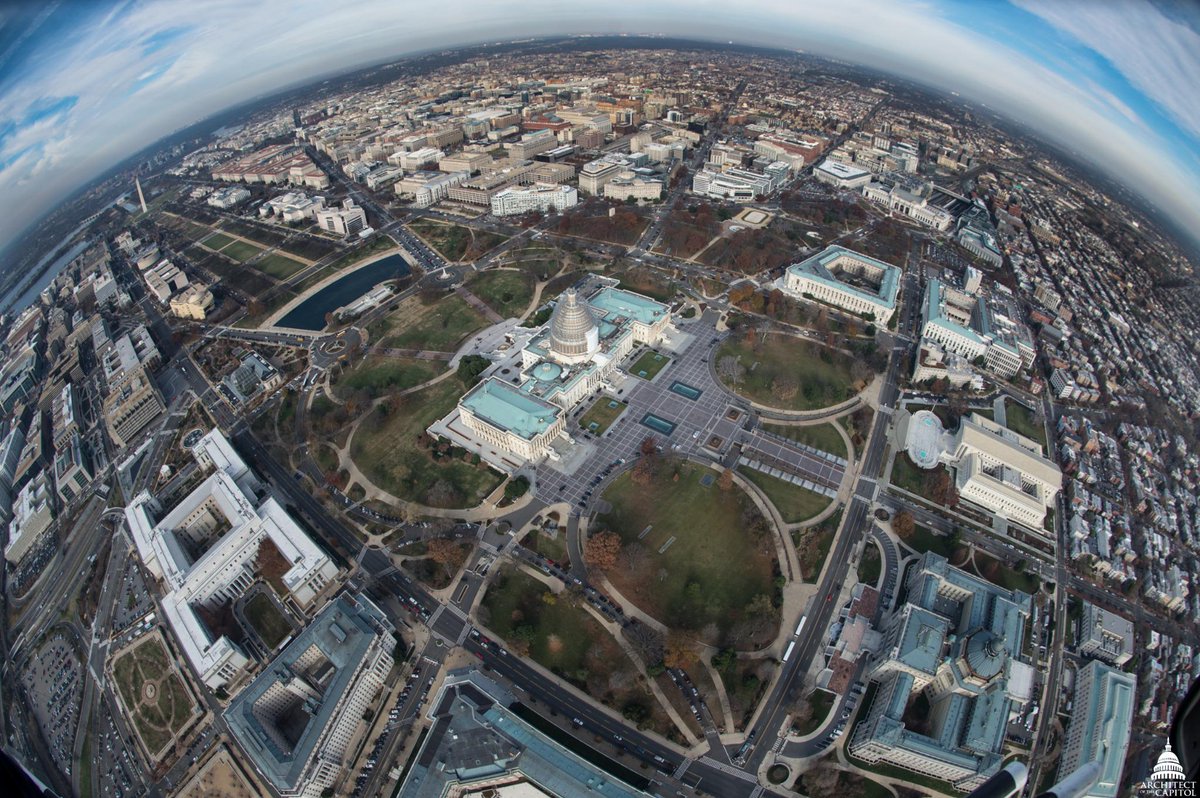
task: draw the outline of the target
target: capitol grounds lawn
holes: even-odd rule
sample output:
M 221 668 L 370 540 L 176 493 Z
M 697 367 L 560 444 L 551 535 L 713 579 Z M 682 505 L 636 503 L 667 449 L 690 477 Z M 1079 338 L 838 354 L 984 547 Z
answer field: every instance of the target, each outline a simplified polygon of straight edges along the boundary
M 1031 594 L 1036 593 L 1040 586 L 1040 580 L 1036 575 L 1026 571 L 1019 571 L 988 555 L 984 554 L 976 549 L 973 559 L 975 567 L 961 566 L 974 571 L 981 577 L 1008 590 L 1018 590 Z
M 1047 442 L 1043 425 L 1035 420 L 1033 411 L 1024 405 L 1014 401 L 1007 401 L 1005 411 L 1006 415 L 1007 427 L 1015 432 L 1038 442 L 1045 448 Z
M 279 280 L 285 280 L 306 266 L 302 263 L 278 253 L 271 253 L 253 264 L 255 268 Z
M 775 435 L 787 438 L 815 449 L 829 453 L 846 459 L 847 455 L 846 445 L 842 437 L 834 427 L 836 422 L 799 426 L 792 426 L 773 424 L 764 424 L 763 429 Z
M 505 566 L 487 590 L 481 604 L 481 620 L 485 626 L 503 639 L 515 656 L 528 656 L 537 663 L 623 714 L 632 715 L 636 723 L 644 718 L 645 726 L 665 735 L 672 726 L 654 698 L 642 684 L 640 673 L 609 632 L 576 602 L 580 600 L 566 590 L 555 595 L 548 585 L 515 567 Z
M 250 598 L 242 609 L 246 619 L 267 648 L 273 651 L 284 638 L 292 631 L 292 627 L 280 613 L 266 594 L 259 592 Z
M 175 668 L 169 663 L 161 642 L 157 637 L 149 637 L 133 649 L 121 655 L 113 665 L 114 676 L 125 707 L 150 752 L 155 755 L 191 718 L 194 704 Z M 158 689 L 152 704 L 146 702 L 143 686 L 148 682 L 155 683 Z
M 620 535 L 623 549 L 616 566 L 607 575 L 621 593 L 651 615 L 673 629 L 699 630 L 711 622 L 724 634 L 742 620 L 745 608 L 758 596 L 774 595 L 775 551 L 770 532 L 752 531 L 754 525 L 765 529 L 767 523 L 740 488 L 722 491 L 715 481 L 717 473 L 690 463 L 654 458 L 659 462 L 646 485 L 636 484 L 629 469 L 617 477 L 602 496 L 612 507 L 591 525 L 592 532 L 608 529 Z M 708 474 L 715 479 L 707 488 L 700 479 Z M 658 552 L 671 537 L 675 541 L 662 553 Z M 755 638 L 774 636 L 774 627 Z
M 648 381 L 653 380 L 671 361 L 671 357 L 647 348 L 628 369 L 629 373 Z
M 738 468 L 739 473 L 760 488 L 775 507 L 785 522 L 792 523 L 806 520 L 817 515 L 831 503 L 832 499 L 782 479 L 743 466 Z
M 899 535 L 902 542 L 918 554 L 932 551 L 945 557 L 949 560 L 953 560 L 960 549 L 960 544 L 957 538 L 946 535 L 937 534 L 928 527 L 920 524 L 914 524 L 912 533 Z
M 627 407 L 627 403 L 612 398 L 606 395 L 600 395 L 579 420 L 579 426 L 597 436 L 601 436 L 623 412 Z M 597 425 L 595 429 L 591 429 L 590 425 L 594 423 Z
M 418 219 L 407 226 L 426 241 L 448 261 L 475 260 L 508 239 L 506 236 L 459 225 L 445 223 L 429 219 Z
M 851 398 L 855 393 L 850 367 L 853 359 L 846 354 L 790 335 L 771 333 L 764 337 L 756 337 L 754 346 L 748 345 L 743 335 L 731 335 L 718 349 L 714 361 L 720 374 L 722 357 L 737 357 L 745 371 L 741 384 L 732 386 L 721 376 L 722 381 L 739 395 L 765 406 L 788 410 L 813 410 L 837 404 Z M 786 377 L 797 383 L 798 389 L 791 399 L 780 399 L 771 388 L 776 377 Z
M 384 395 L 390 392 L 407 389 L 432 379 L 448 367 L 446 363 L 421 359 L 392 357 L 378 354 L 369 354 L 352 367 L 343 372 L 333 383 L 336 395 L 344 399 L 360 391 L 365 392 L 372 398 Z
M 522 545 L 535 552 L 542 555 L 560 565 L 564 565 L 569 561 L 569 556 L 566 541 L 566 528 L 560 526 L 557 537 L 553 538 L 547 532 L 540 530 L 535 530 L 528 533 L 522 541 Z
M 452 352 L 456 351 L 463 340 L 472 334 L 488 326 L 487 321 L 461 297 L 451 294 L 427 302 L 420 296 L 406 297 L 392 313 L 369 327 L 371 344 L 389 348 Z
M 535 291 L 535 281 L 533 277 L 520 271 L 500 270 L 490 270 L 479 274 L 467 283 L 466 288 L 477 296 L 503 318 L 515 318 L 520 316 L 530 304 Z
M 426 427 L 450 412 L 465 391 L 465 385 L 456 377 L 450 377 L 413 394 L 389 398 L 364 418 L 353 435 L 350 454 L 360 470 L 377 486 L 404 500 L 445 508 L 475 507 L 501 483 L 502 477 L 485 465 L 473 463 L 474 458 L 448 446 L 443 453 L 436 444 L 432 449 L 422 448 Z

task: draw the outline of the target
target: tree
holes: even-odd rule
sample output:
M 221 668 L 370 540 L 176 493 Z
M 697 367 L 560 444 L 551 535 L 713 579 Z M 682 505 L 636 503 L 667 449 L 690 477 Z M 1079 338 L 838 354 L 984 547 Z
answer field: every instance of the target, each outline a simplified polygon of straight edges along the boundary
M 902 538 L 907 538 L 912 535 L 915 526 L 914 519 L 911 513 L 906 510 L 901 510 L 895 514 L 892 520 L 892 527 L 894 532 Z
M 668 635 L 664 649 L 663 664 L 669 668 L 685 669 L 698 662 L 698 652 L 692 640 L 683 633 L 679 631 L 672 630 Z
M 948 472 L 944 469 L 926 476 L 926 491 L 928 498 L 938 504 L 949 507 L 957 506 L 958 496 L 952 480 Z
M 640 454 L 643 456 L 654 456 L 657 452 L 657 443 L 654 436 L 647 436 L 641 443 L 639 447 Z
M 734 483 L 732 470 L 726 467 L 720 475 L 717 482 L 718 487 L 723 491 L 728 491 L 732 489 Z
M 510 480 L 506 485 L 504 495 L 506 501 L 514 501 L 527 493 L 530 486 L 530 480 L 525 475 L 520 475 Z
M 735 386 L 741 383 L 745 374 L 745 368 L 740 362 L 738 358 L 732 355 L 727 355 L 720 358 L 717 363 L 717 369 L 718 375 L 728 383 Z
M 585 548 L 585 559 L 589 565 L 603 571 L 608 571 L 615 567 L 621 552 L 621 539 L 615 532 L 605 530 L 589 536 Z
M 465 553 L 462 546 L 450 540 L 442 538 L 435 538 L 427 541 L 426 546 L 427 553 L 432 561 L 440 565 L 444 568 L 447 575 L 453 574 L 462 563 L 465 558 Z
M 479 379 L 479 375 L 492 363 L 489 359 L 480 355 L 467 355 L 460 359 L 457 369 L 457 375 L 462 382 L 469 387 L 475 385 Z
M 794 399 L 798 392 L 799 388 L 798 382 L 792 375 L 782 374 L 774 378 L 771 388 L 773 396 L 783 402 L 789 402 Z
M 647 665 L 653 665 L 661 662 L 664 654 L 664 637 L 656 628 L 635 619 L 623 628 L 623 633 L 636 652 Z

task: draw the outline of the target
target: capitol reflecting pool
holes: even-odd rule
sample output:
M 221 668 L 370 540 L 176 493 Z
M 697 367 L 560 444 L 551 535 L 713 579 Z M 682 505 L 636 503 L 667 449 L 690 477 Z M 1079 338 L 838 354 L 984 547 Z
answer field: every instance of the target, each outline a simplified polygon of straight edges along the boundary
M 398 254 L 393 254 L 360 268 L 325 287 L 299 304 L 278 322 L 275 326 L 317 331 L 324 329 L 326 325 L 325 316 L 329 313 L 352 302 L 365 294 L 378 284 L 385 281 L 402 278 L 410 274 L 411 270 L 406 261 Z

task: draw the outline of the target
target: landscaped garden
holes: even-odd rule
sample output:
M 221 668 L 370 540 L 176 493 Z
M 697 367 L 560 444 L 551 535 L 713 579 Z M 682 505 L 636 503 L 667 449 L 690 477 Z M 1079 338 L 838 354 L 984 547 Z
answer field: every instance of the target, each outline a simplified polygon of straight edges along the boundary
M 771 333 L 764 335 L 752 333 L 744 336 L 731 336 L 719 347 L 715 357 L 717 374 L 726 386 L 740 395 L 762 405 L 787 410 L 813 410 L 837 404 L 851 397 L 865 385 L 864 380 L 855 376 L 855 360 L 845 353 L 785 334 Z
M 793 532 L 793 541 L 797 551 L 802 578 L 810 582 L 815 581 L 819 574 L 830 551 L 835 534 L 841 520 L 842 509 L 840 508 L 819 523 Z
M 1012 431 L 1036 441 L 1044 447 L 1046 446 L 1046 436 L 1044 426 L 1037 414 L 1024 405 L 1013 401 L 1008 401 L 1005 408 L 1006 426 Z
M 640 355 L 630 367 L 629 373 L 647 380 L 653 380 L 671 361 L 670 357 L 649 349 Z
M 621 550 L 607 576 L 622 594 L 670 628 L 692 630 L 715 644 L 722 642 L 740 647 L 756 647 L 772 639 L 778 626 L 775 548 L 767 522 L 731 479 L 694 464 L 644 453 L 635 467 L 617 477 L 602 496 L 612 507 L 591 526 L 593 531 L 610 530 L 619 536 Z
M 260 592 L 250 598 L 244 605 L 243 612 L 245 618 L 268 649 L 273 651 L 292 631 L 292 626 L 275 605 L 267 594 Z
M 627 407 L 627 403 L 601 395 L 579 419 L 579 426 L 598 436 L 603 434 Z
M 199 710 L 185 686 L 180 675 L 170 661 L 159 637 L 148 637 L 134 648 L 120 655 L 113 665 L 114 676 L 122 701 L 146 747 L 152 755 L 156 755 L 166 747 Z

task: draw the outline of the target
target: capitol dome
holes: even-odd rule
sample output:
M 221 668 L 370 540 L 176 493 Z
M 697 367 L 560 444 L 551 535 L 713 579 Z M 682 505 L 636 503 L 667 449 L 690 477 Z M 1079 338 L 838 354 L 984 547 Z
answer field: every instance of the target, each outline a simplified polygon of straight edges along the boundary
M 563 293 L 556 306 L 550 320 L 550 349 L 556 355 L 569 359 L 588 355 L 596 351 L 599 341 L 599 334 L 597 322 L 587 304 L 579 300 L 574 289 L 569 289 Z
M 1169 741 L 1163 752 L 1159 757 L 1153 769 L 1149 780 L 1153 783 L 1168 781 L 1186 781 L 1186 775 L 1177 757 L 1172 751 Z

